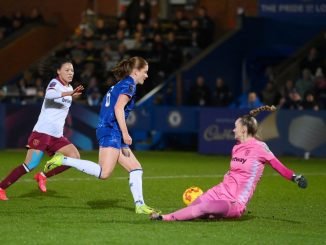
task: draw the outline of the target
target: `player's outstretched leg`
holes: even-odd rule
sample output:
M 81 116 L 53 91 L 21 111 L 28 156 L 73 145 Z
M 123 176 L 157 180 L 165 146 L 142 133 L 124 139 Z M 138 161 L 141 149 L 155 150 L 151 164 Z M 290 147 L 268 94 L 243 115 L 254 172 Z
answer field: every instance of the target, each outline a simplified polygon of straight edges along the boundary
M 157 213 L 161 213 L 161 211 L 155 209 L 146 205 L 147 204 L 142 204 L 144 205 L 140 205 L 136 206 L 136 210 L 135 208 L 136 214 L 145 214 L 149 215 L 147 214 Z
M 207 217 L 207 215 L 211 215 L 215 218 L 220 218 L 227 217 L 228 214 L 230 209 L 230 201 L 226 200 L 206 200 L 208 201 L 203 201 L 198 204 L 194 205 L 191 205 L 184 208 L 178 210 L 172 213 L 161 215 L 153 213 L 150 217 L 150 219 L 154 220 L 175 221 L 180 221 L 191 220 L 199 218 Z
M 44 167 L 44 172 L 46 173 L 55 168 L 62 165 L 63 160 L 64 156 L 64 155 L 60 153 L 56 153 L 49 161 L 48 160 Z

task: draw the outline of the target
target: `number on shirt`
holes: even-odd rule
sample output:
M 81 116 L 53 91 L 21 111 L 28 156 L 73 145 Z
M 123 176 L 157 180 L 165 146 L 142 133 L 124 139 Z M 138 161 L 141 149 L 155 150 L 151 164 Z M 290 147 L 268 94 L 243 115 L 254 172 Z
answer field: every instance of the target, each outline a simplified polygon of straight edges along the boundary
M 110 101 L 111 93 L 114 87 L 115 86 L 112 86 L 106 96 L 106 100 L 105 107 L 109 107 L 110 105 Z

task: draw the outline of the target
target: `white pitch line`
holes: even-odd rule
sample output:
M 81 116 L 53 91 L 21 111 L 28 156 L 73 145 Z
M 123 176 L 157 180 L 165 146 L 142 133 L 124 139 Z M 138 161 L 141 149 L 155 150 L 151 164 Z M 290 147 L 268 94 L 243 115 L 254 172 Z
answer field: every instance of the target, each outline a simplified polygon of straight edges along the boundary
M 224 176 L 224 174 L 217 174 L 213 175 L 185 175 L 165 176 L 151 176 L 143 177 L 143 179 L 154 179 L 152 180 L 159 179 L 177 179 L 198 178 L 219 178 Z M 48 178 L 48 181 L 55 182 L 59 181 L 61 182 L 65 181 L 69 182 L 80 181 L 97 181 L 98 179 L 94 177 L 92 178 L 87 176 L 83 178 L 70 178 L 60 177 L 56 178 L 54 175 L 54 178 Z M 326 176 L 326 173 L 305 173 L 304 176 Z M 108 179 L 110 180 L 127 180 L 129 176 L 124 176 L 126 177 L 114 177 Z M 263 177 L 273 177 L 277 176 L 282 177 L 277 173 L 273 173 L 275 174 L 264 174 Z M 18 182 L 35 182 L 35 180 L 31 179 L 23 179 Z

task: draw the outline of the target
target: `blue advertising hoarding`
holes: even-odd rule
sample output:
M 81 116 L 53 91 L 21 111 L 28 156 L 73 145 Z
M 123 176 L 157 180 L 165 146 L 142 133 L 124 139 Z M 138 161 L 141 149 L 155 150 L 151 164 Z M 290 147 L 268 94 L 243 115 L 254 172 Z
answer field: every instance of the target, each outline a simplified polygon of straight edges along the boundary
M 167 134 L 183 137 L 187 134 L 192 135 L 197 135 L 198 143 L 198 152 L 206 154 L 218 154 L 229 155 L 235 142 L 233 131 L 235 121 L 238 117 L 248 113 L 248 110 L 233 109 L 227 108 L 223 109 L 191 107 L 161 107 L 157 106 L 148 110 L 144 108 L 137 108 L 127 120 L 128 128 L 131 134 L 140 131 L 149 133 L 154 130 L 162 137 Z M 303 156 L 307 154 L 313 156 L 326 157 L 326 111 L 306 111 L 280 110 L 273 113 L 263 112 L 257 116 L 261 129 L 260 134 L 262 138 L 270 147 L 273 152 L 278 155 L 290 155 Z M 1 148 L 23 148 L 27 144 L 27 139 L 33 128 L 39 114 L 41 105 L 32 105 L 20 106 L 9 105 L 0 107 L 0 118 L 3 123 L 0 127 L 1 134 L 0 143 Z M 98 148 L 95 132 L 99 108 L 74 104 L 68 116 L 64 134 L 79 148 L 83 150 L 90 150 Z M 134 144 L 138 144 L 135 139 Z
M 175 107 L 162 106 L 158 107 L 155 107 L 152 112 L 153 122 L 153 128 L 160 131 L 174 133 L 172 132 L 189 133 L 194 133 L 198 132 L 199 122 L 198 118 L 199 108 L 193 107 Z
M 235 143 L 234 135 L 233 130 L 235 126 L 235 122 L 237 118 L 243 115 L 248 114 L 248 110 L 242 109 L 227 109 L 205 108 L 200 109 L 200 117 L 199 138 L 198 136 L 199 144 L 199 152 L 209 154 L 213 153 L 218 154 L 226 154 L 230 153 L 232 148 Z M 262 120 L 268 113 L 264 112 L 257 117 L 258 120 Z
M 307 24 L 325 25 L 326 17 L 326 4 L 325 0 L 259 0 L 259 15 L 261 16 L 279 19 L 288 20 L 295 20 L 295 21 Z
M 321 156 L 326 156 L 326 111 L 317 112 L 313 111 L 295 111 L 281 110 L 273 113 L 262 113 L 257 118 L 260 124 L 259 136 L 267 143 L 275 154 L 282 155 L 295 155 L 302 156 L 306 155 Z M 235 142 L 233 132 L 235 120 L 240 116 L 249 112 L 247 111 L 232 109 L 206 109 L 202 108 L 200 112 L 199 151 L 200 153 L 211 154 L 229 154 Z

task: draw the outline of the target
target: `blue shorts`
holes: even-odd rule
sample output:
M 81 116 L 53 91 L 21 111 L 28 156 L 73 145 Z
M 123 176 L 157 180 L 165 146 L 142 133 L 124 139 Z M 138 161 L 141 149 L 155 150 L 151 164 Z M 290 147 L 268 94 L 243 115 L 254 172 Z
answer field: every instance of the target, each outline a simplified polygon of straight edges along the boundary
M 106 128 L 102 128 L 96 130 L 97 139 L 100 147 L 112 147 L 118 149 L 125 148 L 129 148 L 129 146 L 123 142 L 122 136 L 120 131 L 112 130 L 110 130 Z

